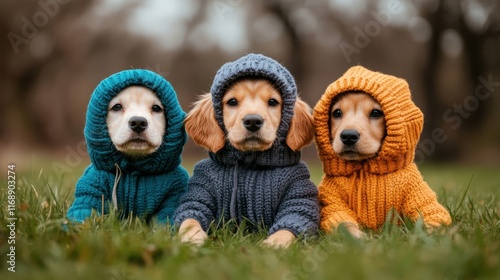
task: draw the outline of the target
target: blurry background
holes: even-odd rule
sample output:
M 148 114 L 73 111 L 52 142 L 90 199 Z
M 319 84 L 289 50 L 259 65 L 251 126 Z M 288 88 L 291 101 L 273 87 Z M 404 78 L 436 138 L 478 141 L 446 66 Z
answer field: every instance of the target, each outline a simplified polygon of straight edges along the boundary
M 351 66 L 360 64 L 372 69 L 405 78 L 410 84 L 415 101 L 425 114 L 425 130 L 418 148 L 416 160 L 419 164 L 440 161 L 471 164 L 500 165 L 500 1 L 492 0 L 341 0 L 319 1 L 309 0 L 257 1 L 229 0 L 127 1 L 53 0 L 25 1 L 5 0 L 0 2 L 0 34 L 4 34 L 0 44 L 0 162 L 29 162 L 40 153 L 52 157 L 52 168 L 64 169 L 88 160 L 83 149 L 83 131 L 87 101 L 98 82 L 115 72 L 132 68 L 147 68 L 163 75 L 175 88 L 183 108 L 187 112 L 196 96 L 209 90 L 214 74 L 222 64 L 250 52 L 258 52 L 273 57 L 285 65 L 295 77 L 302 97 L 312 108 L 327 86 Z M 184 159 L 191 162 L 206 157 L 206 153 L 189 141 L 185 149 Z M 304 158 L 311 163 L 318 162 L 313 144 L 304 151 Z

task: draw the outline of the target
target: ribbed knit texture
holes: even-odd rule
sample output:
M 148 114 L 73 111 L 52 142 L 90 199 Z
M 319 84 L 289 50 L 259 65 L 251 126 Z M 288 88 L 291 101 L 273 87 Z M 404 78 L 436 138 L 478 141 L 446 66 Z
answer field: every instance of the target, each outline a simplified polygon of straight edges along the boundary
M 430 226 L 449 225 L 452 220 L 447 210 L 438 202 L 435 194 L 425 182 L 413 161 L 416 147 L 423 127 L 423 115 L 413 102 L 408 84 L 405 80 L 392 76 L 368 70 L 360 66 L 351 67 L 341 78 L 328 86 L 325 92 L 314 108 L 313 114 L 315 125 L 315 139 L 325 175 L 319 185 L 319 198 L 321 206 L 321 228 L 328 232 L 343 222 L 349 222 L 377 230 L 384 222 L 388 212 L 392 209 L 414 221 L 422 215 L 425 223 Z M 370 95 L 380 103 L 386 119 L 386 136 L 377 157 L 364 161 L 346 161 L 338 157 L 332 149 L 329 127 L 329 113 L 333 98 L 340 94 L 349 91 L 361 91 Z
M 221 165 L 210 159 L 206 159 L 197 163 L 190 180 L 187 193 L 181 200 L 181 204 L 176 212 L 175 223 L 179 225 L 186 219 L 193 218 L 200 222 L 204 230 L 207 230 L 212 221 L 217 221 L 222 218 L 226 221 L 230 221 L 230 206 L 235 172 L 237 172 L 237 179 L 235 217 L 238 223 L 245 219 L 254 230 L 261 226 L 267 228 L 270 235 L 280 229 L 287 229 L 296 235 L 305 234 L 314 234 L 317 230 L 319 219 L 319 209 L 317 199 L 317 190 L 313 183 L 309 180 L 310 176 L 307 166 L 303 162 L 290 166 L 259 169 L 253 169 L 242 166 L 230 166 Z
M 148 70 L 134 69 L 124 71 L 114 74 L 102 81 L 93 92 L 88 107 L 84 132 L 88 152 L 92 163 L 77 183 L 75 194 L 75 200 L 68 211 L 67 218 L 72 221 L 81 222 L 90 216 L 92 209 L 100 213 L 102 208 L 102 194 L 106 202 L 104 209 L 106 214 L 109 209 L 109 204 L 111 199 L 113 186 L 117 170 L 115 164 L 123 171 L 117 187 L 117 206 L 123 217 L 127 217 L 131 213 L 147 220 L 155 217 L 164 224 L 168 219 L 173 220 L 173 214 L 178 205 L 180 197 L 186 190 L 188 175 L 185 169 L 180 166 L 182 149 L 186 141 L 186 135 L 183 123 L 185 115 L 181 108 L 174 90 L 168 81 L 159 75 Z M 152 154 L 146 157 L 138 159 L 131 158 L 116 150 L 109 136 L 106 121 L 109 102 L 120 92 L 127 87 L 132 85 L 143 86 L 150 89 L 157 94 L 163 105 L 166 119 L 166 129 L 161 146 Z
M 270 149 L 260 152 L 243 152 L 236 149 L 226 141 L 225 147 L 216 153 L 209 152 L 210 158 L 201 161 L 196 165 L 188 186 L 188 192 L 182 199 L 176 214 L 175 223 L 179 225 L 186 219 L 193 218 L 199 221 L 206 231 L 210 223 L 222 218 L 226 220 L 230 219 L 232 190 L 236 188 L 235 201 L 235 219 L 239 222 L 245 219 L 255 226 L 265 226 L 271 234 L 278 230 L 285 229 L 297 235 L 316 233 L 319 221 L 319 208 L 317 198 L 317 189 L 310 180 L 310 175 L 306 165 L 300 161 L 300 152 L 293 152 L 286 144 L 286 137 L 294 111 L 295 102 L 297 98 L 297 90 L 293 77 L 284 67 L 274 60 L 259 54 L 249 54 L 235 61 L 224 64 L 215 76 L 211 91 L 215 116 L 221 128 L 226 132 L 222 117 L 222 98 L 227 89 L 236 81 L 243 78 L 264 78 L 272 82 L 280 92 L 283 98 L 282 117 L 278 130 L 276 140 Z

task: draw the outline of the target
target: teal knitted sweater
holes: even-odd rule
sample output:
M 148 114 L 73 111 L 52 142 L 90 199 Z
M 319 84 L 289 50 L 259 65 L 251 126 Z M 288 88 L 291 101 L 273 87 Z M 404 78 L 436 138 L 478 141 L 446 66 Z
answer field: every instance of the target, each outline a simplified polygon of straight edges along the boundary
M 164 78 L 151 71 L 138 69 L 121 71 L 111 76 L 101 82 L 93 92 L 88 107 L 84 132 L 91 163 L 77 183 L 75 193 L 75 199 L 67 213 L 67 218 L 74 222 L 82 222 L 90 216 L 93 210 L 100 214 L 103 208 L 106 215 L 111 207 L 114 185 L 116 181 L 116 207 L 122 218 L 135 215 L 149 222 L 154 217 L 161 223 L 172 222 L 172 216 L 178 205 L 180 197 L 186 190 L 188 175 L 185 169 L 180 166 L 182 149 L 186 141 L 186 135 L 183 123 L 185 115 L 180 106 L 173 88 Z M 133 85 L 144 86 L 156 93 L 164 106 L 166 121 L 166 129 L 161 146 L 152 154 L 146 157 L 138 159 L 129 158 L 115 148 L 109 136 L 106 121 L 108 104 L 114 96 L 127 87 Z M 104 206 L 101 200 L 104 196 Z

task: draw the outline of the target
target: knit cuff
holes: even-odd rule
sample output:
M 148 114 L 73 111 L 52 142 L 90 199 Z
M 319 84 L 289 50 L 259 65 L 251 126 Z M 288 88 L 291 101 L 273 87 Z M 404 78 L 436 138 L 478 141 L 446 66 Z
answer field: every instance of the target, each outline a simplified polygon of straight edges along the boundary
M 89 207 L 88 209 L 84 209 L 74 210 L 70 209 L 67 214 L 66 217 L 69 221 L 77 223 L 82 223 L 88 218 L 91 216 L 92 211 Z
M 359 227 L 359 225 L 357 221 L 352 216 L 347 213 L 343 212 L 339 211 L 341 212 L 337 212 L 333 213 L 327 217 L 323 217 L 321 221 L 321 229 L 326 232 L 331 232 L 337 229 L 340 224 L 345 223 L 350 223 L 358 227 Z
M 177 227 L 181 227 L 180 226 L 185 220 L 190 219 L 194 219 L 198 221 L 204 231 L 208 231 L 209 225 L 210 227 L 210 222 L 203 214 L 198 211 L 194 210 L 187 210 L 175 215 L 174 221 L 174 225 Z
M 282 222 L 278 224 L 273 225 L 269 230 L 268 234 L 270 235 L 280 230 L 286 230 L 291 232 L 297 237 L 304 237 L 313 236 L 317 234 L 318 230 L 317 222 L 315 223 L 310 220 L 300 219 L 300 218 L 293 221 L 288 221 Z

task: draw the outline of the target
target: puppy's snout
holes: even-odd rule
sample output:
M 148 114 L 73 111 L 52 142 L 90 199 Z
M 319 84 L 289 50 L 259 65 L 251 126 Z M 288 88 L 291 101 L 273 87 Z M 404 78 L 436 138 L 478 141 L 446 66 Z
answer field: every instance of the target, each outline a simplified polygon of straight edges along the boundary
M 246 129 L 252 132 L 254 132 L 258 130 L 263 126 L 264 122 L 264 120 L 261 115 L 253 114 L 247 114 L 243 119 L 243 124 Z
M 341 132 L 340 137 L 341 141 L 347 146 L 352 146 L 358 142 L 360 138 L 360 134 L 358 131 L 354 130 L 345 130 Z
M 137 116 L 133 116 L 135 117 L 131 117 L 129 121 L 129 128 L 135 132 L 140 133 L 145 130 L 148 126 L 148 121 L 143 117 Z

